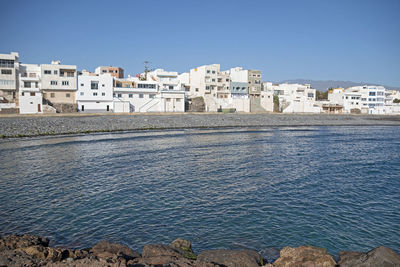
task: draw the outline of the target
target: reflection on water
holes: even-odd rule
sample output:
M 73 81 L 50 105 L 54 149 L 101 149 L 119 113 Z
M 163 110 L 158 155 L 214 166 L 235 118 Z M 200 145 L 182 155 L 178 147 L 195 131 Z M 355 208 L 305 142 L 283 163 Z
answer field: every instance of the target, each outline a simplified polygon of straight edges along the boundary
M 400 247 L 400 173 L 400 127 L 305 127 L 299 128 L 231 129 L 217 130 L 182 130 L 120 133 L 0 140 L 0 234 L 17 233 L 29 233 L 47 236 L 55 243 L 75 247 L 88 247 L 103 238 L 124 243 L 138 249 L 149 242 L 168 243 L 179 236 L 191 240 L 195 249 L 248 247 L 257 249 L 308 244 L 325 247 L 334 255 L 340 250 L 367 250 L 380 245 L 388 246 L 398 251 Z

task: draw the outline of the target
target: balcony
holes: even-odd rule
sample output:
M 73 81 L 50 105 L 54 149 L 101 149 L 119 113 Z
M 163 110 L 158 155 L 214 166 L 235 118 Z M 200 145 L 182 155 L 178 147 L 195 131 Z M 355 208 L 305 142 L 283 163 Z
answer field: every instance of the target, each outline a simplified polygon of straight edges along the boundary
M 37 73 L 32 73 L 26 74 L 28 73 L 21 73 L 23 74 L 19 74 L 20 80 L 23 81 L 38 81 L 40 80 L 39 75 L 35 74 Z

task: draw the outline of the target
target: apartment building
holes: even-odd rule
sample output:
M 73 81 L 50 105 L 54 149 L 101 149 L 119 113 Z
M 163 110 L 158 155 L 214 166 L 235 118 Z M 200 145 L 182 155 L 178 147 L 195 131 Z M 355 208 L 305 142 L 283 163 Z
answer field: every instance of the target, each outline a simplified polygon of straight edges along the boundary
M 19 60 L 19 54 L 15 52 L 11 52 L 10 54 L 0 54 L 0 101 L 3 103 L 16 103 L 10 106 L 18 106 L 18 86 L 19 88 L 18 82 Z
M 124 71 L 123 69 L 119 67 L 109 66 L 100 66 L 95 69 L 95 73 L 101 75 L 99 74 L 104 74 L 108 73 L 112 76 L 116 78 L 124 78 Z
M 159 92 L 160 94 L 156 96 L 154 102 L 159 101 L 160 112 L 185 112 L 185 86 L 181 83 L 177 72 L 166 71 L 162 69 L 157 69 L 153 71 L 148 73 L 148 80 L 157 81 L 159 86 Z
M 136 77 L 129 77 L 125 79 L 115 79 L 114 96 L 114 112 L 160 112 L 159 101 L 155 100 L 159 92 L 158 85 L 157 81 L 143 81 Z
M 384 114 L 388 113 L 385 103 L 386 99 L 386 89 L 382 86 L 371 86 L 365 85 L 363 86 L 356 86 L 345 89 L 343 103 L 343 108 L 345 113 L 357 113 L 380 114 Z
M 60 61 L 52 61 L 51 64 L 41 64 L 41 83 L 43 96 L 45 103 L 50 105 L 57 109 L 58 112 L 77 112 L 76 104 L 77 78 L 77 69 L 75 65 L 62 65 Z
M 321 107 L 317 104 L 315 99 L 316 95 L 316 90 L 312 88 L 309 84 L 290 84 L 286 83 L 282 84 L 274 84 L 270 82 L 266 82 L 264 85 L 264 90 L 269 91 L 273 91 L 274 95 L 278 95 L 279 101 L 280 111 L 283 113 L 321 113 Z
M 248 92 L 247 93 L 248 95 L 256 97 L 260 97 L 261 93 L 262 84 L 262 80 L 261 71 L 257 70 L 245 70 L 241 67 L 237 67 L 235 68 L 231 68 L 230 71 L 231 81 L 237 83 L 246 83 Z M 239 93 L 243 94 L 243 92 L 237 92 L 237 91 L 233 93 Z M 238 86 L 233 86 L 234 89 Z
M 76 93 L 77 108 L 79 112 L 94 113 L 101 113 L 112 112 L 114 108 L 113 99 L 113 76 L 109 73 L 101 74 L 97 74 L 84 71 L 78 76 L 78 89 Z
M 41 80 L 41 67 L 36 64 L 26 64 L 20 63 L 19 74 L 19 110 L 20 114 L 42 114 L 44 108 L 42 103 Z
M 218 74 L 220 71 L 220 64 L 213 64 L 209 65 L 200 66 L 190 70 L 190 91 L 189 96 L 192 97 L 203 96 L 207 96 L 205 95 L 216 97 L 217 86 Z

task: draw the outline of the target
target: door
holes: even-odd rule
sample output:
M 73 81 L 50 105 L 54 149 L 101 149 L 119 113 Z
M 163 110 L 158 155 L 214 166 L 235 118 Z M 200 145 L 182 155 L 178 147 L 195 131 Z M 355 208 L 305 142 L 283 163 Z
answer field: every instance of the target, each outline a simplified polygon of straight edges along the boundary
M 81 106 L 81 110 L 83 113 L 84 109 L 84 105 Z
M 107 105 L 107 113 L 109 110 L 109 105 Z
M 38 104 L 38 112 L 41 112 L 41 104 Z

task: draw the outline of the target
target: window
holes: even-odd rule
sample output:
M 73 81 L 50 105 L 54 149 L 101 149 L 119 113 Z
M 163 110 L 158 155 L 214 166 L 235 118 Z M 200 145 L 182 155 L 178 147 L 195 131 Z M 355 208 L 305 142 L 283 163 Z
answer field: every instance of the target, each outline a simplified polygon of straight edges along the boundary
M 181 102 L 181 99 L 179 98 L 175 100 L 177 101 L 175 102 Z
M 69 98 L 70 98 L 70 93 L 66 93 L 66 97 Z
M 150 94 L 149 97 L 150 98 L 152 99 L 155 98 L 155 94 Z
M 105 92 L 102 92 L 102 96 L 105 96 Z
M 155 89 L 156 87 L 156 85 L 154 84 L 138 84 L 138 88 L 146 88 Z
M 122 94 L 120 93 L 116 95 L 118 96 L 117 97 L 121 98 L 122 96 Z
M 169 86 L 169 89 L 172 90 L 173 88 L 173 86 Z
M 166 98 L 166 102 L 170 102 L 172 100 L 170 98 Z
M 83 82 L 82 84 L 81 82 L 80 86 L 84 86 Z
M 217 72 L 213 71 L 212 70 L 212 74 L 215 74 Z
M 62 81 L 62 85 L 65 86 L 69 85 L 69 81 Z
M 23 91 L 21 95 L 24 96 L 24 92 Z
M 57 75 L 58 74 L 58 70 L 54 70 L 54 74 Z
M 67 72 L 67 76 L 70 77 L 74 77 L 74 72 Z
M 91 89 L 94 90 L 98 90 L 98 82 L 96 81 L 91 81 Z
M 102 87 L 105 87 L 105 84 L 102 84 Z
M 60 76 L 64 76 L 64 71 L 60 71 Z
M 210 72 L 210 70 L 207 70 L 208 75 Z
M 129 98 L 133 98 L 133 94 L 129 94 Z
M 35 92 L 30 92 L 30 96 L 35 96 Z
M 215 82 L 215 79 L 212 79 L 212 82 Z
M 139 94 L 139 98 L 144 98 L 144 95 L 143 94 Z
M 44 70 L 44 74 L 51 74 L 51 70 Z
M 198 92 L 199 92 L 199 88 L 196 88 L 195 91 Z
M 104 73 L 108 72 L 106 70 L 102 70 L 103 74 Z
M 376 92 L 369 92 L 369 96 L 376 96 Z
M 24 88 L 31 88 L 31 82 L 24 82 Z
M 97 96 L 97 92 L 93 92 L 93 96 Z
M 83 96 L 84 96 L 84 92 L 80 92 L 80 95 Z
M 1 72 L 1 74 L 10 75 L 12 74 L 12 70 L 6 69 L 2 69 Z
M 51 81 L 51 83 L 50 81 L 51 85 L 57 85 L 58 84 L 57 81 Z
M 206 88 L 206 90 L 210 90 L 210 86 L 207 85 Z
M 0 59 L 0 67 L 14 68 L 14 60 L 10 60 Z
M 312 93 L 308 93 L 308 97 L 313 98 L 314 96 L 314 94 Z
M 52 98 L 56 97 L 55 96 L 55 93 L 51 93 L 50 96 Z

